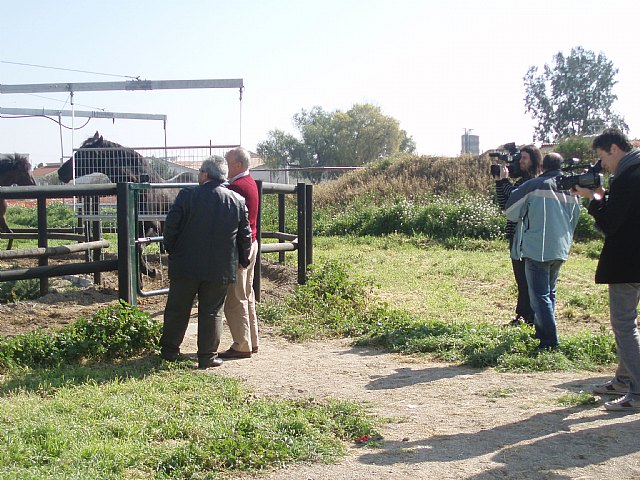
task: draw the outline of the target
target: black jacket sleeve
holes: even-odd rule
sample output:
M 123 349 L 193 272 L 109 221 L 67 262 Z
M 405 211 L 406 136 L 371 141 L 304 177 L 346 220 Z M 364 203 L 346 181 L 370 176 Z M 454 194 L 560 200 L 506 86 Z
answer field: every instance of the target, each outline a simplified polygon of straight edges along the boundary
M 250 263 L 249 259 L 252 242 L 252 233 L 248 217 L 248 211 L 244 202 L 242 203 L 243 211 L 240 216 L 240 220 L 236 240 L 238 251 L 238 258 L 239 264 L 246 268 Z

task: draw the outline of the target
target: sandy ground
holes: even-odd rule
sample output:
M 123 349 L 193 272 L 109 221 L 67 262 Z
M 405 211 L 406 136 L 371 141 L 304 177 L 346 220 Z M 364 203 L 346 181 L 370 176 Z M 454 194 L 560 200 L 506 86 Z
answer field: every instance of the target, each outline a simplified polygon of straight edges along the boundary
M 289 342 L 263 327 L 259 353 L 250 359 L 229 361 L 205 374 L 232 376 L 242 380 L 259 395 L 293 398 L 338 398 L 362 403 L 370 413 L 385 419 L 381 427 L 383 438 L 378 447 L 348 445 L 348 455 L 333 465 L 314 464 L 294 466 L 282 470 L 232 478 L 297 479 L 356 479 L 375 478 L 398 479 L 496 479 L 585 479 L 640 478 L 640 414 L 624 415 L 605 412 L 601 400 L 595 405 L 579 407 L 560 406 L 557 399 L 572 392 L 589 391 L 590 385 L 607 379 L 611 372 L 578 372 L 523 374 L 503 374 L 491 369 L 479 370 L 354 347 L 346 339 L 298 344 Z M 106 278 L 105 285 L 68 293 L 52 293 L 38 300 L 0 306 L 0 334 L 9 335 L 39 327 L 59 326 L 73 321 L 115 301 L 116 285 Z M 279 294 L 291 285 L 284 272 L 274 268 L 265 270 L 265 296 Z M 140 300 L 140 307 L 161 319 L 164 297 L 153 297 Z M 195 322 L 191 327 L 183 345 L 183 353 L 196 355 Z M 226 328 L 220 350 L 231 344 Z
M 259 395 L 293 398 L 337 398 L 364 403 L 370 413 L 386 419 L 381 428 L 383 439 L 378 448 L 350 445 L 345 459 L 334 465 L 302 465 L 260 475 L 269 479 L 351 479 L 378 478 L 401 479 L 424 478 L 469 479 L 518 478 L 529 479 L 559 479 L 640 478 L 640 414 L 628 415 L 607 413 L 601 403 L 585 407 L 563 407 L 558 404 L 559 398 L 572 392 L 587 391 L 592 383 L 608 379 L 606 374 L 573 373 L 503 374 L 492 369 L 480 370 L 404 357 L 368 349 L 352 347 L 347 340 L 338 340 L 293 344 L 264 331 L 259 353 L 250 359 L 228 361 L 211 372 L 241 379 Z M 195 329 L 191 328 L 183 348 L 185 353 L 195 353 Z

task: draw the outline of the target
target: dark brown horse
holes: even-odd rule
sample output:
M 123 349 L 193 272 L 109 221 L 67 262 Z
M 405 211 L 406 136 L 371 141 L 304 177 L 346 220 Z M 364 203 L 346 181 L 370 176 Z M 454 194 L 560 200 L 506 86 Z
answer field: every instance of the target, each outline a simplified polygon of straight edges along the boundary
M 161 183 L 165 182 L 151 167 L 149 162 L 135 150 L 110 141 L 106 140 L 96 131 L 95 135 L 86 140 L 72 157 L 75 164 L 75 178 L 94 173 L 101 173 L 107 176 L 112 183 L 129 182 L 142 182 Z M 178 189 L 145 189 L 140 192 L 139 214 L 143 215 L 158 216 L 166 215 L 178 192 Z M 142 222 L 140 234 L 150 236 L 162 234 L 162 222 L 151 220 Z M 73 178 L 73 170 L 72 159 L 68 159 L 58 170 L 58 177 L 62 182 L 67 183 Z M 155 272 L 147 266 L 145 262 L 141 262 L 141 272 L 154 277 Z
M 36 185 L 32 172 L 31 165 L 28 159 L 24 156 L 17 154 L 10 155 L 3 159 L 0 159 L 0 186 L 7 186 L 18 185 L 23 186 Z M 6 221 L 5 216 L 7 209 L 7 202 L 5 198 L 0 198 L 0 231 L 5 232 L 12 232 Z

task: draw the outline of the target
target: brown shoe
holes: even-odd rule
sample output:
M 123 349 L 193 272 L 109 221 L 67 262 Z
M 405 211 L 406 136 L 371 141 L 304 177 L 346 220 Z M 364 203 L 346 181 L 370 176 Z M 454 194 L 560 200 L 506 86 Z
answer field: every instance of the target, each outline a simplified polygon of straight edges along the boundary
M 259 349 L 259 347 L 257 346 L 253 347 L 252 348 L 251 353 L 253 354 L 258 353 Z
M 218 358 L 227 359 L 242 359 L 249 358 L 252 356 L 252 352 L 244 352 L 238 351 L 232 348 L 230 348 L 226 351 L 218 354 Z

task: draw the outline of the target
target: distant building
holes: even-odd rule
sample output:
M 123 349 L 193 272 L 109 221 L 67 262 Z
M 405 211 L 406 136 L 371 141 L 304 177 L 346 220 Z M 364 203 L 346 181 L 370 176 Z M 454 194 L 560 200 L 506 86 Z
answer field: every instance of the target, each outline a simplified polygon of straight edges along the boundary
M 59 162 L 54 163 L 46 163 L 48 164 L 41 163 L 36 166 L 33 170 L 33 176 L 36 182 L 36 184 L 40 185 L 61 184 L 59 180 L 57 175 L 57 171 L 61 166 Z
M 466 133 L 461 136 L 461 154 L 468 153 L 475 155 L 480 155 L 479 136 L 477 135 L 473 135 Z

